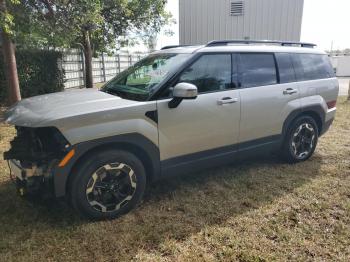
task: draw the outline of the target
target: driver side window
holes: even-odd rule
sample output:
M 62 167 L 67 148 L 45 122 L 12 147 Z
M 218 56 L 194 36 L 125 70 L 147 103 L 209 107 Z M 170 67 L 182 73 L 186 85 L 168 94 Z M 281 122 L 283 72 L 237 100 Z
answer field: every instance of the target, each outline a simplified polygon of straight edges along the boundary
M 217 91 L 231 89 L 231 54 L 208 54 L 202 56 L 197 60 L 182 73 L 179 78 L 177 82 L 178 83 L 182 82 L 191 83 L 197 86 L 198 90 L 198 93 L 204 93 Z

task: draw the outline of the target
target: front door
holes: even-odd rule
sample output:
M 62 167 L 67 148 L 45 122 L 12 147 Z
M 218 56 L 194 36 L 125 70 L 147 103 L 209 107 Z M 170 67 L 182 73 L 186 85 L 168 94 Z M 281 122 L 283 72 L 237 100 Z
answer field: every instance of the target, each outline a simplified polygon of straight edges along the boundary
M 235 64 L 232 54 L 203 54 L 194 62 L 183 71 L 174 83 L 174 84 L 182 82 L 191 83 L 197 86 L 198 90 L 198 97 L 193 100 L 183 100 L 177 108 L 169 109 L 168 104 L 171 98 L 157 101 L 159 128 L 159 144 L 161 161 L 163 170 L 173 167 L 193 163 L 197 161 L 209 161 L 216 156 L 228 154 L 236 150 L 235 145 L 238 140 L 240 113 L 240 102 L 239 91 L 232 80 L 236 78 L 236 74 L 232 74 L 232 65 Z

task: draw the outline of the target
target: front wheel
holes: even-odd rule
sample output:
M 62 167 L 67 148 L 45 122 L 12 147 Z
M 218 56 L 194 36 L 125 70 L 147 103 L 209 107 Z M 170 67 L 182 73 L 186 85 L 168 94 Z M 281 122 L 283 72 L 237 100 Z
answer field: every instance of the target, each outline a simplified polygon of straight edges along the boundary
M 317 125 L 315 121 L 312 117 L 308 116 L 302 116 L 294 120 L 287 132 L 283 146 L 282 151 L 284 157 L 288 162 L 293 163 L 304 161 L 311 157 L 316 147 L 318 140 L 318 134 L 319 134 Z
M 140 202 L 144 193 L 146 184 L 146 177 L 144 168 L 140 160 L 135 156 L 129 152 L 117 150 L 109 150 L 107 151 L 98 152 L 85 160 L 77 169 L 71 184 L 70 189 L 71 202 L 76 210 L 86 217 L 93 219 L 112 219 L 128 212 Z

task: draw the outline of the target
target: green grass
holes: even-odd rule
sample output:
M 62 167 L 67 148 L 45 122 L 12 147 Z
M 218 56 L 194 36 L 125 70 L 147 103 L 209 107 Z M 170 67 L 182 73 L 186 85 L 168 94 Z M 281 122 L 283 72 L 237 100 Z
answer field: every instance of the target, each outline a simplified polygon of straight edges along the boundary
M 318 147 L 314 155 L 309 161 L 295 165 L 289 165 L 272 158 L 253 160 L 160 182 L 149 187 L 142 205 L 137 209 L 117 220 L 100 222 L 91 222 L 81 219 L 66 205 L 60 202 L 42 203 L 31 203 L 16 196 L 14 187 L 8 178 L 8 171 L 5 161 L 0 161 L 0 261 L 36 261 L 40 260 L 57 261 L 73 260 L 78 261 L 128 261 L 132 259 L 142 261 L 267 261 L 275 260 L 282 261 L 349 261 L 350 257 L 350 104 L 340 98 L 336 121 L 329 132 L 320 139 Z M 9 147 L 8 143 L 14 134 L 13 128 L 1 124 L 0 131 L 0 153 Z

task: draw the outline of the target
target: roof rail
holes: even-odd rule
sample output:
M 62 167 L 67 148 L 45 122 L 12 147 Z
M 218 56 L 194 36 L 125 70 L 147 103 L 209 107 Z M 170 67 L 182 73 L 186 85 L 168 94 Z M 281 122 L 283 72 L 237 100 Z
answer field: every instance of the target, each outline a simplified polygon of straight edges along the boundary
M 160 49 L 163 50 L 174 48 L 183 47 L 190 46 L 188 45 L 167 45 L 169 46 L 165 46 Z
M 301 42 L 283 41 L 263 40 L 214 40 L 216 41 L 212 41 L 207 44 L 206 47 L 219 46 L 221 46 L 231 44 L 277 44 L 283 46 L 292 46 L 297 45 L 301 47 L 303 47 L 312 48 L 316 46 L 316 44 L 310 43 Z

